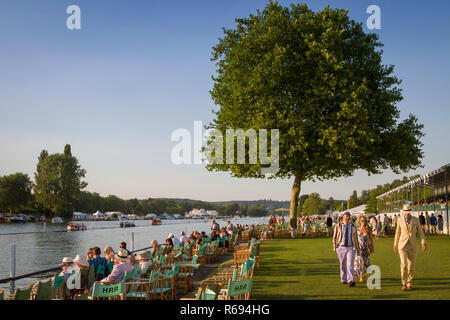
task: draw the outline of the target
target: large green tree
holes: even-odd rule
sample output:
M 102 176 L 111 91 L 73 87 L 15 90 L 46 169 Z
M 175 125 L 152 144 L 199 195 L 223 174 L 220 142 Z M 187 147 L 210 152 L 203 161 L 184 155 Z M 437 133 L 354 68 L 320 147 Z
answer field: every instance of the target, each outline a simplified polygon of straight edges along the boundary
M 0 177 L 0 208 L 7 208 L 12 216 L 21 209 L 25 207 L 32 198 L 31 192 L 33 184 L 27 174 L 19 173 L 14 173 L 16 174 L 7 175 Z
M 218 108 L 215 112 L 215 118 L 208 127 L 220 131 L 226 141 L 226 129 L 279 129 L 279 169 L 276 173 L 262 174 L 261 168 L 268 166 L 258 160 L 256 164 L 220 163 L 209 162 L 207 170 L 228 171 L 233 177 L 254 178 L 294 178 L 291 195 L 290 208 L 291 219 L 295 216 L 302 181 L 313 181 L 349 176 L 360 168 L 371 174 L 381 173 L 383 169 L 390 169 L 397 173 L 419 168 L 423 155 L 421 148 L 422 126 L 413 114 L 402 120 L 396 104 L 403 99 L 399 87 L 400 80 L 392 74 L 395 67 L 382 64 L 381 44 L 376 34 L 363 32 L 362 24 L 350 19 L 347 10 L 326 8 L 315 13 L 304 4 L 285 7 L 271 1 L 263 10 L 244 18 L 236 19 L 237 27 L 224 30 L 224 35 L 213 49 L 212 61 L 216 62 L 217 68 L 211 95 Z M 210 136 L 208 143 L 217 142 L 216 137 Z M 247 149 L 246 160 L 250 156 Z
M 45 150 L 40 154 L 35 175 L 35 180 L 34 191 L 36 201 L 45 208 L 51 211 L 53 215 L 60 216 L 64 218 L 71 218 L 75 204 L 81 190 L 87 186 L 87 183 L 80 180 L 85 177 L 86 171 L 81 168 L 76 157 L 72 156 L 70 150 L 70 146 L 66 145 L 64 154 L 57 153 L 49 155 Z

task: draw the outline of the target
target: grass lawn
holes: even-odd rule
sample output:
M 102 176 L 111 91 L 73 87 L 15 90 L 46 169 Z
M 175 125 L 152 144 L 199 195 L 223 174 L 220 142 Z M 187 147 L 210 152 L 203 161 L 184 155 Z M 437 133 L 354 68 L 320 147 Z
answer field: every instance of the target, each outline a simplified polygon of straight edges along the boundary
M 399 255 L 393 252 L 393 236 L 381 238 L 375 242 L 375 251 L 371 256 L 370 261 L 372 265 L 379 265 L 381 272 L 381 289 L 367 289 L 366 282 L 360 283 L 358 278 L 355 286 L 351 288 L 340 283 L 339 266 L 337 255 L 332 249 L 332 238 L 267 240 L 261 243 L 260 254 L 260 269 L 255 271 L 252 295 L 252 299 L 272 299 L 276 300 L 301 299 L 414 299 L 450 299 L 450 236 L 431 236 L 427 235 L 427 249 L 424 253 L 419 249 L 416 260 L 416 268 L 413 286 L 416 290 L 405 292 L 401 291 L 400 269 L 400 260 Z

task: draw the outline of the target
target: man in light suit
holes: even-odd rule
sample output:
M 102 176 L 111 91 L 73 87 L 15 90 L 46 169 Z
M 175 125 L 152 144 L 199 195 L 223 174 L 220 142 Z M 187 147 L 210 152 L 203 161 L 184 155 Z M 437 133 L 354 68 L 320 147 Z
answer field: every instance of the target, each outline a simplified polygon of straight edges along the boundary
M 340 269 L 341 283 L 346 284 L 348 283 L 351 288 L 355 285 L 354 278 L 354 270 L 353 268 L 355 252 L 354 249 L 359 252 L 358 240 L 357 231 L 355 227 L 351 221 L 350 212 L 345 212 L 343 215 L 343 220 L 338 224 L 335 227 L 333 235 L 333 250 L 337 252 L 338 258 L 340 262 Z
M 410 205 L 404 205 L 402 212 L 403 216 L 398 218 L 397 222 L 397 226 L 394 243 L 394 252 L 398 252 L 400 257 L 401 267 L 402 291 L 408 290 L 412 290 L 412 281 L 414 276 L 414 272 L 417 250 L 418 250 L 417 246 L 416 233 L 419 233 L 422 243 L 422 251 L 426 251 L 426 244 L 425 237 L 418 218 L 410 216 L 412 209 Z

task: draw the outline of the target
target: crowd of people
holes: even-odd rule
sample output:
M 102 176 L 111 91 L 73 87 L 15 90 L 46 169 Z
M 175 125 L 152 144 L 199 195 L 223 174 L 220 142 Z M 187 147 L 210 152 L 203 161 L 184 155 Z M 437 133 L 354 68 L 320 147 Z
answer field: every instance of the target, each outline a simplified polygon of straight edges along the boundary
M 67 289 L 66 294 L 69 299 L 75 295 L 82 293 L 82 284 L 87 276 L 87 272 L 82 272 L 90 267 L 95 269 L 95 280 L 103 283 L 120 282 L 124 277 L 125 272 L 131 272 L 136 265 L 140 266 L 141 274 L 145 274 L 152 264 L 153 258 L 171 253 L 175 247 L 179 248 L 188 243 L 190 247 L 195 248 L 203 244 L 203 238 L 209 238 L 212 242 L 218 239 L 226 241 L 219 241 L 219 247 L 229 247 L 229 241 L 235 234 L 253 227 L 253 226 L 237 224 L 235 227 L 229 220 L 223 228 L 213 219 L 210 230 L 208 234 L 204 231 L 194 231 L 186 236 L 185 232 L 181 232 L 179 237 L 175 237 L 174 233 L 170 233 L 163 244 L 159 244 L 157 240 L 151 240 L 151 246 L 149 250 L 142 251 L 138 254 L 128 251 L 126 242 L 121 242 L 117 251 L 110 246 L 104 247 L 103 254 L 99 247 L 93 247 L 88 250 L 86 255 L 78 255 L 74 258 L 68 257 L 63 258 L 61 264 L 62 271 L 58 276 L 62 277 Z M 37 282 L 34 286 L 34 290 L 36 290 Z

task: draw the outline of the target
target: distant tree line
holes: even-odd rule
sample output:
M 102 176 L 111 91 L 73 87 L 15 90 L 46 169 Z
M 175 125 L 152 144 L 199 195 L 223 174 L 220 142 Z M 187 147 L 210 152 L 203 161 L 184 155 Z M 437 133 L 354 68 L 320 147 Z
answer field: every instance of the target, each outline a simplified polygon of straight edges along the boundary
M 66 145 L 63 153 L 49 154 L 45 149 L 39 155 L 33 182 L 27 174 L 22 173 L 0 176 L 0 212 L 8 212 L 12 215 L 18 213 L 42 215 L 49 217 L 59 216 L 69 220 L 75 212 L 93 213 L 98 210 L 102 212 L 115 211 L 142 216 L 151 213 L 160 214 L 164 213 L 173 214 L 183 214 L 195 208 L 210 210 L 216 210 L 220 216 L 244 215 L 253 216 L 264 216 L 288 202 L 266 200 L 229 202 L 218 202 L 214 203 L 187 199 L 168 199 L 150 198 L 142 200 L 134 199 L 125 200 L 113 195 L 104 197 L 95 192 L 83 191 L 88 184 L 81 180 L 86 176 L 86 171 L 80 167 L 78 160 L 72 154 L 70 145 Z

